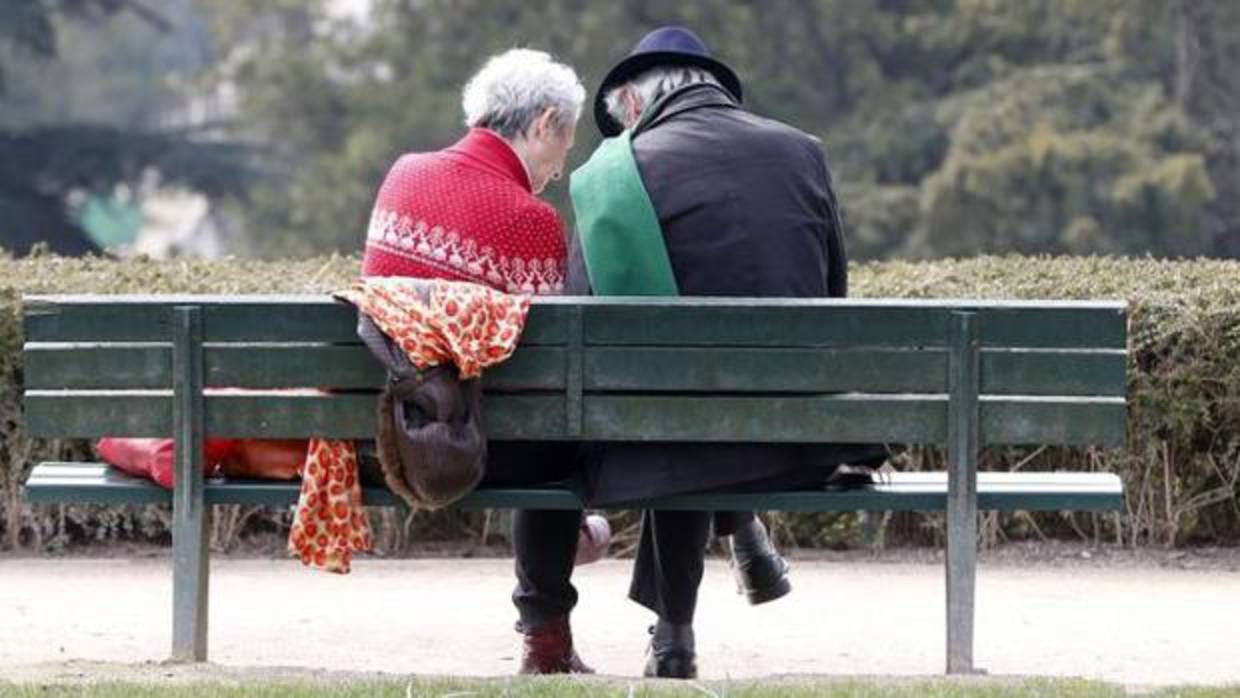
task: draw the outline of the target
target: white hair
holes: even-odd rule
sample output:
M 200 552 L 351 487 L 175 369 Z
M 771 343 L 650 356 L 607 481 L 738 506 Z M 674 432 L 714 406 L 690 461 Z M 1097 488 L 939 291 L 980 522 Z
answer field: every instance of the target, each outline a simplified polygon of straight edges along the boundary
M 527 49 L 513 49 L 492 57 L 464 86 L 462 101 L 466 126 L 492 129 L 509 140 L 519 138 L 547 108 L 555 108 L 555 127 L 563 129 L 575 124 L 580 116 L 586 95 L 585 89 L 573 68 L 555 61 L 548 53 Z
M 629 81 L 610 90 L 605 96 L 605 100 L 608 114 L 620 124 L 628 126 L 625 122 L 627 114 L 622 98 L 622 92 L 627 87 L 634 91 L 643 109 L 671 92 L 689 85 L 703 83 L 720 85 L 719 81 L 708 71 L 698 67 L 678 65 L 666 65 L 655 67 L 640 73 Z

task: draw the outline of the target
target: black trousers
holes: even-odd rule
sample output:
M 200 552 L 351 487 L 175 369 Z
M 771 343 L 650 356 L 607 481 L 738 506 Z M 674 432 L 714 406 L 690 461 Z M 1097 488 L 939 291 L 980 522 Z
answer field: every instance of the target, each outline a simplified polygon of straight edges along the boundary
M 690 624 L 693 620 L 704 567 L 705 552 L 714 521 L 715 535 L 727 535 L 742 523 L 755 517 L 753 512 L 647 511 L 643 512 L 641 535 L 635 561 L 629 593 L 630 599 L 653 611 L 664 621 L 675 624 Z M 834 465 L 825 467 L 812 466 L 774 478 L 748 483 L 731 489 L 748 492 L 806 489 L 821 487 L 834 469 Z M 732 526 L 725 534 L 720 526 Z
M 536 628 L 571 611 L 577 601 L 577 593 L 571 582 L 577 543 L 583 512 L 579 510 L 519 510 L 514 513 L 513 538 L 517 584 L 512 596 L 519 613 L 519 627 Z M 486 473 L 480 487 L 525 487 L 571 481 L 581 470 L 586 450 L 575 442 L 490 442 L 488 446 Z M 386 487 L 373 441 L 357 441 L 362 481 L 372 486 Z
M 511 596 L 519 614 L 519 627 L 532 629 L 571 612 L 579 597 L 571 582 L 579 530 L 584 512 L 577 510 L 519 510 L 514 512 L 513 539 L 517 584 Z M 644 519 L 640 549 L 632 583 L 634 599 L 673 618 L 691 617 L 696 603 L 696 588 L 700 581 L 705 545 L 712 523 L 709 515 L 676 516 L 682 512 L 660 512 L 663 532 L 656 537 L 651 524 Z M 493 442 L 489 444 L 487 470 L 482 487 L 522 487 L 571 482 L 581 471 L 589 447 L 573 443 L 551 442 Z M 385 486 L 372 441 L 358 442 L 362 480 L 373 486 Z M 718 512 L 713 523 L 717 535 L 727 535 L 754 516 L 752 512 Z
M 680 625 L 693 622 L 707 545 L 713 522 L 716 534 L 725 535 L 755 515 L 751 512 L 721 512 L 645 511 L 629 594 L 631 599 L 655 612 L 663 620 Z M 513 539 L 517 582 L 512 597 L 519 614 L 519 627 L 531 630 L 571 612 L 579 596 L 571 581 L 578 534 L 583 515 L 582 511 L 520 510 L 514 513 Z M 585 448 L 573 443 L 543 442 L 494 442 L 488 446 L 487 472 L 482 487 L 521 487 L 572 480 L 587 456 Z M 815 469 L 744 485 L 745 492 L 820 486 L 830 470 Z
M 577 543 L 583 512 L 579 510 L 516 510 L 512 530 L 517 584 L 511 597 L 518 611 L 520 629 L 534 629 L 569 613 L 576 604 L 579 595 L 571 582 Z M 493 442 L 488 445 L 487 469 L 481 487 L 525 487 L 571 480 L 581 469 L 585 453 L 582 446 L 570 442 Z

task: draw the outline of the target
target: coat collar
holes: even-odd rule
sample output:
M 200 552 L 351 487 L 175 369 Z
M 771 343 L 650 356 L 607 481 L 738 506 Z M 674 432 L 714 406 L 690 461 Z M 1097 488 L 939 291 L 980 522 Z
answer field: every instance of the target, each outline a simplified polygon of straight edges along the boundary
M 449 147 L 448 151 L 458 155 L 478 166 L 513 181 L 528 191 L 532 192 L 530 177 L 527 168 L 510 144 L 495 132 L 484 128 L 472 128 L 460 141 Z
M 717 108 L 738 108 L 736 101 L 724 88 L 708 83 L 696 83 L 672 91 L 653 104 L 645 111 L 633 130 L 634 135 L 654 127 L 678 115 L 695 109 L 712 107 Z

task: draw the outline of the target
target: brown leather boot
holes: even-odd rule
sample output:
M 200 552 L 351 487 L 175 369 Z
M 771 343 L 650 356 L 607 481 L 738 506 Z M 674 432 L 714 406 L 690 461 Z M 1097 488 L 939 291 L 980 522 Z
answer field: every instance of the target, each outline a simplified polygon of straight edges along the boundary
M 574 649 L 568 617 L 564 616 L 548 623 L 536 629 L 523 631 L 523 651 L 522 662 L 519 673 L 523 675 L 572 673 L 589 674 L 595 673 L 593 669 L 584 664 Z

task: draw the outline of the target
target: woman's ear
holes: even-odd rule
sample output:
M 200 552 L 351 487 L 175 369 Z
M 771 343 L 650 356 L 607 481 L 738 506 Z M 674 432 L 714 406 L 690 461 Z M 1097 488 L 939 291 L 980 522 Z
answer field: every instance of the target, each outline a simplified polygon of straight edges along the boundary
M 544 138 L 550 138 L 554 136 L 556 132 L 556 119 L 559 111 L 554 107 L 547 107 L 535 121 L 534 126 L 534 135 Z

